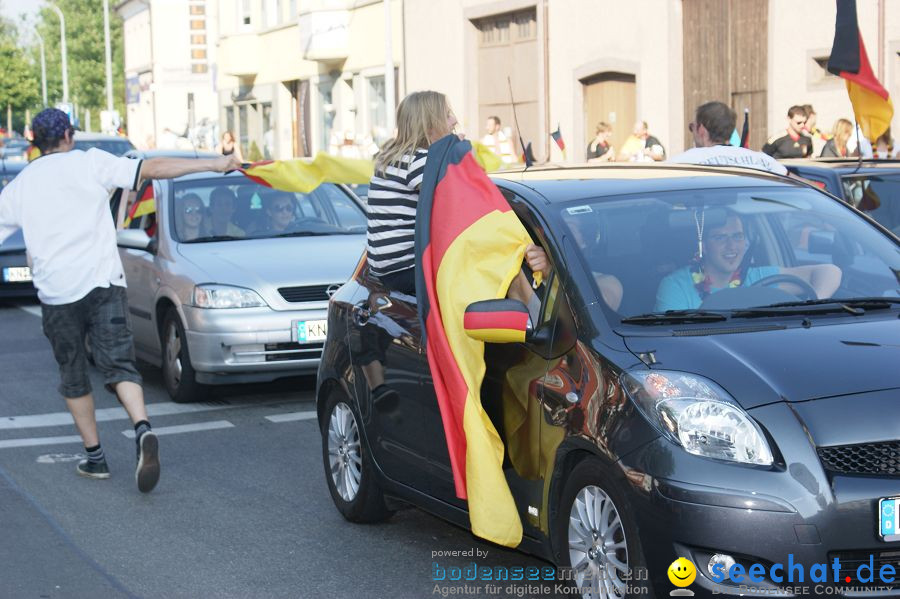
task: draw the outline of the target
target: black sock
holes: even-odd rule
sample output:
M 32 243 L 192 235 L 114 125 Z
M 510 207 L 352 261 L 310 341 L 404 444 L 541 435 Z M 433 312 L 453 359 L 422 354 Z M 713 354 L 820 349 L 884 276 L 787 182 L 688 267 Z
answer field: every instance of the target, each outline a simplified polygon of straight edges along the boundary
M 135 435 L 135 439 L 139 442 L 142 435 L 147 432 L 151 430 L 151 424 L 146 420 L 142 420 L 134 425 Z
M 95 445 L 97 446 L 89 447 L 85 447 L 85 452 L 86 452 L 88 461 L 92 463 L 100 463 L 105 461 L 105 456 L 100 444 Z

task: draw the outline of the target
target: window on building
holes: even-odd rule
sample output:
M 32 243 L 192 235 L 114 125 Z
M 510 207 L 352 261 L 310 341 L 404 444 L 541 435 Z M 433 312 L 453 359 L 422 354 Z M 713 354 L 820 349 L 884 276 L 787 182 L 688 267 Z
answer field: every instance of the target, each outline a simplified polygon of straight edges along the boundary
M 191 45 L 206 45 L 206 34 L 191 34 Z
M 248 106 L 244 104 L 239 106 L 238 111 L 238 118 L 239 136 L 238 140 L 242 151 L 243 156 L 249 156 L 249 134 L 248 111 Z
M 330 145 L 330 140 L 333 128 L 336 111 L 333 102 L 333 89 L 336 82 L 332 79 L 327 79 L 320 82 L 318 85 L 319 104 L 322 116 L 322 125 L 320 141 L 320 148 L 324 150 L 328 149 Z
M 252 23 L 251 13 L 252 9 L 252 4 L 251 0 L 241 0 L 240 7 L 240 24 L 244 27 L 249 27 Z
M 229 131 L 234 132 L 235 125 L 235 121 L 234 106 L 229 106 L 225 108 L 226 119 L 225 117 L 226 126 L 225 130 Z
M 380 146 L 387 138 L 389 134 L 386 127 L 387 122 L 386 105 L 386 90 L 384 76 L 367 77 L 367 84 L 366 88 L 368 108 L 368 118 L 369 128 L 376 143 Z
M 191 30 L 205 30 L 205 19 L 193 19 L 190 23 Z
M 194 4 L 189 7 L 190 15 L 205 15 L 205 6 L 201 4 Z
M 537 33 L 536 18 L 536 13 L 534 9 L 511 13 L 506 13 L 485 18 L 474 22 L 480 33 L 480 45 L 484 46 L 502 44 L 509 44 L 510 42 L 531 40 L 535 38 Z
M 297 0 L 289 0 L 289 6 L 288 4 L 289 12 L 289 20 L 293 21 L 297 18 L 298 14 L 297 5 Z
M 268 160 L 273 158 L 274 153 L 275 137 L 274 124 L 272 121 L 272 103 L 261 103 L 262 129 L 263 157 Z
M 191 65 L 191 72 L 194 74 L 204 74 L 208 72 L 208 65 L 204 63 L 196 63 Z
M 205 60 L 207 56 L 205 48 L 200 48 L 196 49 L 191 49 L 191 58 L 195 60 Z
M 537 33 L 536 14 L 534 11 L 526 11 L 515 14 L 513 18 L 516 25 L 516 38 L 519 40 L 527 40 L 534 39 Z

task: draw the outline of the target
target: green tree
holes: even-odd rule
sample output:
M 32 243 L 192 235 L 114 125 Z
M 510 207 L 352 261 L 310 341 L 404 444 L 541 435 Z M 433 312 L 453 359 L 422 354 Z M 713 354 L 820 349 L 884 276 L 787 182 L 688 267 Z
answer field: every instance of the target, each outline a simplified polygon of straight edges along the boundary
M 65 15 L 66 25 L 67 57 L 69 88 L 69 101 L 77 105 L 80 110 L 87 108 L 92 111 L 92 128 L 99 128 L 99 110 L 106 110 L 106 92 L 103 0 L 53 0 Z M 43 36 L 46 48 L 48 100 L 51 104 L 62 100 L 62 90 L 60 48 L 60 23 L 55 11 L 45 6 L 38 15 L 37 31 Z M 118 110 L 123 119 L 125 115 L 122 20 L 113 8 L 118 2 L 110 0 L 110 35 L 112 51 L 113 107 Z M 39 48 L 35 42 L 32 51 L 36 65 L 37 81 L 40 82 Z
M 7 20 L 0 18 L 0 73 L 2 73 L 2 85 L 0 85 L 0 105 L 3 127 L 7 126 L 6 118 L 9 108 L 15 113 L 16 119 L 14 128 L 20 128 L 24 118 L 24 110 L 35 104 L 39 97 L 38 86 L 32 77 L 32 66 L 25 51 L 17 44 L 17 32 L 15 26 Z

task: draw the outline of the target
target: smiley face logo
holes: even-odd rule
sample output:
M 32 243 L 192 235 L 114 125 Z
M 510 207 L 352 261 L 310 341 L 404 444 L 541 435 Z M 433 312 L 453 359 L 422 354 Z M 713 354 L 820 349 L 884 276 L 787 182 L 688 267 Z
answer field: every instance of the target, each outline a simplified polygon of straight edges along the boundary
M 670 580 L 672 584 L 678 587 L 686 587 L 693 583 L 696 577 L 696 569 L 693 563 L 686 558 L 680 557 L 672 563 L 667 571 Z

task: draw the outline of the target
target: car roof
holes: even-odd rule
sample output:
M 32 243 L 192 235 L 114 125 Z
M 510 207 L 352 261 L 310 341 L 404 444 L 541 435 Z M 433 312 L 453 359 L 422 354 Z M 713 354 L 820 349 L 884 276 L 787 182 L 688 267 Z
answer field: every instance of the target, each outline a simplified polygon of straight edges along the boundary
M 181 158 L 213 158 L 221 156 L 216 153 L 207 151 L 175 150 L 154 149 L 152 150 L 142 150 L 134 149 L 125 153 L 125 156 L 131 158 L 146 159 L 162 157 Z
M 8 174 L 15 173 L 17 174 L 27 166 L 28 162 L 24 161 L 17 161 L 0 158 L 0 174 Z
M 792 159 L 780 161 L 789 169 L 806 170 L 826 170 L 844 174 L 855 172 L 876 172 L 884 170 L 900 170 L 900 159 L 865 159 L 861 161 L 857 158 L 820 158 L 818 159 Z
M 121 141 L 125 143 L 131 143 L 128 138 L 116 135 L 112 135 L 80 131 L 76 131 L 74 137 L 75 140 L 90 141 Z
M 803 186 L 800 182 L 755 169 L 746 168 L 686 165 L 662 162 L 658 163 L 638 163 L 634 164 L 614 163 L 603 165 L 550 165 L 491 173 L 492 178 L 516 182 L 533 189 L 552 202 L 558 202 L 604 196 L 711 188 L 729 188 L 775 186 Z

